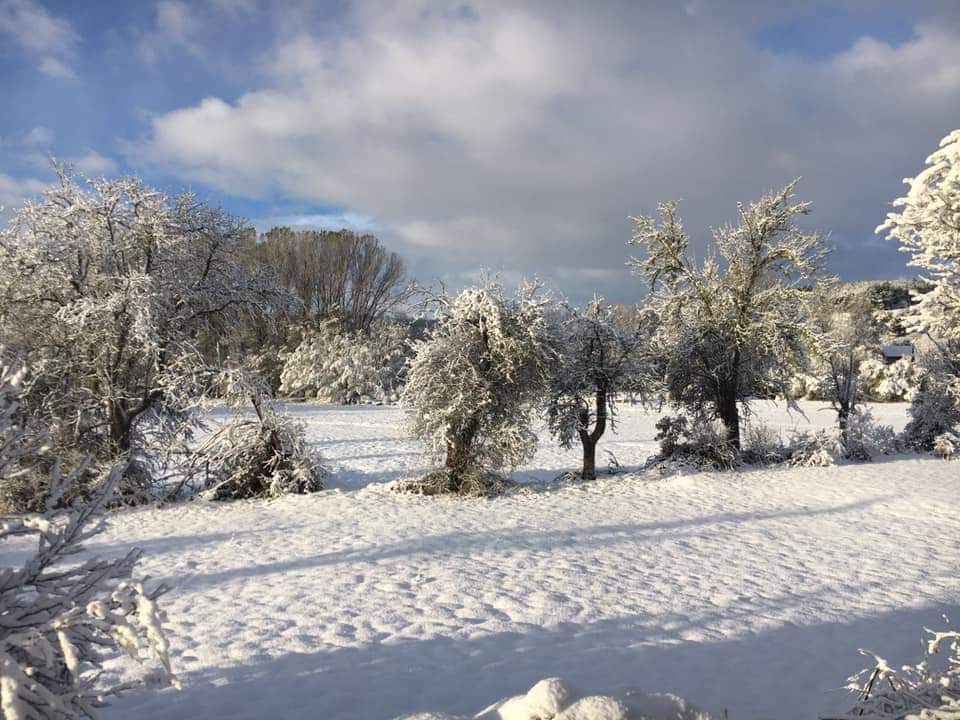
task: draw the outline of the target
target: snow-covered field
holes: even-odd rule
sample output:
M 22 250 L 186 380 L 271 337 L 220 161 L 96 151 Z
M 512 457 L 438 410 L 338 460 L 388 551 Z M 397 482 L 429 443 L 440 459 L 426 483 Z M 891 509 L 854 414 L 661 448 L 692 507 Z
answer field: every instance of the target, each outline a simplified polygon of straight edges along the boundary
M 584 484 L 539 484 L 494 500 L 413 497 L 393 494 L 384 483 L 417 474 L 430 465 L 420 445 L 404 437 L 394 408 L 291 405 L 336 473 L 334 490 L 271 502 L 195 503 L 117 513 L 89 550 L 114 556 L 137 544 L 147 552 L 140 571 L 174 586 L 166 598 L 174 662 L 184 689 L 129 694 L 105 713 L 106 719 L 255 718 L 377 719 L 428 710 L 471 715 L 501 697 L 522 693 L 543 677 L 560 676 L 584 692 L 618 694 L 626 687 L 677 693 L 703 708 L 735 718 L 806 718 L 849 707 L 843 681 L 867 662 L 856 651 L 865 646 L 897 662 L 919 659 L 922 628 L 939 626 L 941 613 L 960 619 L 960 464 L 913 456 L 825 469 L 758 469 L 740 473 L 619 475 Z M 625 406 L 616 435 L 601 443 L 626 466 L 639 465 L 654 449 L 654 417 Z M 577 465 L 578 451 L 564 452 L 545 437 L 539 454 L 516 477 L 546 481 Z M 765 421 L 781 425 L 832 424 L 833 415 L 807 403 L 806 420 L 767 403 L 759 409 Z M 875 407 L 877 419 L 902 427 L 905 405 Z

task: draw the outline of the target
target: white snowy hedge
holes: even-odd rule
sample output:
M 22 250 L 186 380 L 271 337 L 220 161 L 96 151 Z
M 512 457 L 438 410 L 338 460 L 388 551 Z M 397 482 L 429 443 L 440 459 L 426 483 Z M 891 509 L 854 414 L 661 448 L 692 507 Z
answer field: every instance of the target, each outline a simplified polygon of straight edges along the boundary
M 34 538 L 37 545 L 18 563 L 6 559 L 0 569 L 0 716 L 5 720 L 66 720 L 96 717 L 96 710 L 107 698 L 137 684 L 173 684 L 167 641 L 162 628 L 163 614 L 156 601 L 166 588 L 146 589 L 143 582 L 131 576 L 141 552 L 135 548 L 119 559 L 110 561 L 93 558 L 76 560 L 82 543 L 102 529 L 97 518 L 120 480 L 121 468 L 115 468 L 88 501 L 58 510 L 53 507 L 83 466 L 65 477 L 54 470 L 46 512 L 0 518 L 0 545 L 11 560 L 22 553 L 25 538 Z M 39 438 L 30 437 L 15 421 L 21 374 L 4 369 L 0 378 L 0 484 L 15 478 L 42 448 Z M 106 684 L 101 673 L 104 659 L 119 652 L 152 668 L 137 681 L 113 685 Z

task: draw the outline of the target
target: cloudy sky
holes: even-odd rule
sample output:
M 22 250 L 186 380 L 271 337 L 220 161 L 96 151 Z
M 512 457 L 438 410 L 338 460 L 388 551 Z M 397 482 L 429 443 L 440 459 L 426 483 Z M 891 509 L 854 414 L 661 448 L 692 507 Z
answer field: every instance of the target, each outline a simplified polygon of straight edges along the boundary
M 765 0 L 470 2 L 179 0 L 128 2 L 0 0 L 0 204 L 10 209 L 51 182 L 49 157 L 69 161 L 90 177 L 134 172 L 170 193 L 189 189 L 266 229 L 275 223 L 317 228 L 347 226 L 373 232 L 406 257 L 419 280 L 464 284 L 486 267 L 511 278 L 537 274 L 578 302 L 596 291 L 615 301 L 638 299 L 642 287 L 624 268 L 632 215 L 653 213 L 658 200 L 679 199 L 686 224 L 701 249 L 712 227 L 734 220 L 737 205 L 802 175 L 799 196 L 814 203 L 809 226 L 830 235 L 833 270 L 846 279 L 901 276 L 909 273 L 894 244 L 872 235 L 906 176 L 915 174 L 941 137 L 960 124 L 960 2 L 859 0 L 769 2 Z

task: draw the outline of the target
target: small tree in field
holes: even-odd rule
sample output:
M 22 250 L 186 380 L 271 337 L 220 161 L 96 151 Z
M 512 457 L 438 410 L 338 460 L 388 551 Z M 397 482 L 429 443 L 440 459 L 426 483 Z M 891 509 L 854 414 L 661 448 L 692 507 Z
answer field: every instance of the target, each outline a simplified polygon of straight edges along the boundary
M 638 216 L 631 243 L 645 250 L 645 257 L 630 261 L 635 272 L 645 278 L 651 288 L 652 302 L 660 320 L 654 341 L 664 360 L 666 388 L 672 401 L 701 417 L 718 417 L 725 427 L 729 444 L 740 449 L 740 404 L 756 397 L 789 396 L 789 382 L 796 369 L 806 364 L 805 346 L 812 335 L 802 310 L 808 287 L 819 268 L 826 251 L 819 236 L 802 232 L 795 224 L 796 217 L 808 213 L 808 204 L 792 202 L 795 182 L 782 190 L 747 205 L 738 205 L 740 223 L 714 231 L 715 254 L 698 265 L 688 254 L 689 240 L 673 203 L 659 205 L 660 220 Z
M 564 308 L 555 329 L 552 341 L 556 348 L 557 360 L 553 363 L 548 394 L 547 418 L 550 430 L 565 448 L 570 448 L 578 437 L 583 449 L 582 479 L 596 478 L 596 446 L 609 425 L 615 430 L 616 400 L 624 393 L 641 391 L 650 384 L 652 373 L 646 354 L 648 336 L 641 327 L 628 331 L 615 315 L 613 309 L 596 297 L 582 312 L 569 308 Z M 640 323 L 646 325 L 641 314 Z
M 486 471 L 516 466 L 534 453 L 538 439 L 531 429 L 532 414 L 546 387 L 549 353 L 545 340 L 544 308 L 547 302 L 536 286 L 523 286 L 513 298 L 505 296 L 499 284 L 490 283 L 463 291 L 453 299 L 438 299 L 438 323 L 427 339 L 416 342 L 401 402 L 407 407 L 407 424 L 413 434 L 423 439 L 433 451 L 445 454 L 444 468 L 435 475 L 437 487 L 430 490 L 459 493 L 485 491 L 482 480 Z
M 848 435 L 850 419 L 865 396 L 861 368 L 865 361 L 879 354 L 880 337 L 873 319 L 874 311 L 869 299 L 861 295 L 845 295 L 830 289 L 824 289 L 812 298 L 810 310 L 813 327 L 818 337 L 817 352 L 813 372 L 822 389 L 822 396 L 829 400 L 837 414 L 842 445 L 847 448 L 850 439 Z
M 897 211 L 891 212 L 877 230 L 900 242 L 902 251 L 911 254 L 910 264 L 927 272 L 925 280 L 934 286 L 930 292 L 914 294 L 915 304 L 903 313 L 908 330 L 926 334 L 936 346 L 939 357 L 927 362 L 933 372 L 928 372 L 913 403 L 914 428 L 908 426 L 907 433 L 916 445 L 929 448 L 935 441 L 930 429 L 940 428 L 943 435 L 955 427 L 960 416 L 960 128 L 949 134 L 941 141 L 939 149 L 927 158 L 927 168 L 917 176 L 903 181 L 910 187 L 907 195 L 894 201 Z

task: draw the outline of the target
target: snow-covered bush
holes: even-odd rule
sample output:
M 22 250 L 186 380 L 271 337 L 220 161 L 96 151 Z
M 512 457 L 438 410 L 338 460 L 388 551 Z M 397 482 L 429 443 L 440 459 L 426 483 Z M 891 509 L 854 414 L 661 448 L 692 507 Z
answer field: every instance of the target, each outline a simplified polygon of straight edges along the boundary
M 666 384 L 670 399 L 689 415 L 717 417 L 724 423 L 729 444 L 740 450 L 740 406 L 752 398 L 789 394 L 790 379 L 806 366 L 812 331 L 803 308 L 809 285 L 819 270 L 826 250 L 818 236 L 801 232 L 795 219 L 809 210 L 807 204 L 793 202 L 794 182 L 781 191 L 739 208 L 740 223 L 715 230 L 714 243 L 719 259 L 711 255 L 700 265 L 688 253 L 689 240 L 674 204 L 659 205 L 660 218 L 638 217 L 631 243 L 645 250 L 644 258 L 631 261 L 636 274 L 644 276 L 651 289 L 651 303 L 660 319 L 654 343 L 666 366 Z
M 548 378 L 549 352 L 544 311 L 547 301 L 536 285 L 524 285 L 513 298 L 505 296 L 499 283 L 488 282 L 482 286 L 464 290 L 454 298 L 437 298 L 438 322 L 428 337 L 415 343 L 402 397 L 408 429 L 438 454 L 445 454 L 444 466 L 419 483 L 407 484 L 403 488 L 431 492 L 485 492 L 491 472 L 518 465 L 534 454 L 538 440 L 531 427 L 534 413 L 544 396 Z
M 329 471 L 323 466 L 319 454 L 309 448 L 305 440 L 304 428 L 291 418 L 278 414 L 266 396 L 266 387 L 243 372 L 227 372 L 225 381 L 228 387 L 225 393 L 238 405 L 234 417 L 210 434 L 195 454 L 207 472 L 205 496 L 214 500 L 228 500 L 248 498 L 273 498 L 288 494 L 303 494 L 322 490 Z M 249 401 L 255 413 L 253 418 L 242 411 L 244 399 Z
M 8 230 L 0 231 L 0 343 L 31 371 L 22 401 L 23 413 L 49 430 L 53 453 L 87 452 L 103 463 L 148 453 L 191 430 L 196 409 L 208 391 L 208 368 L 197 342 L 201 336 L 229 333 L 240 317 L 270 313 L 294 300 L 267 272 L 252 270 L 238 252 L 248 230 L 240 221 L 187 195 L 170 199 L 133 178 L 82 183 L 62 171 L 59 185 L 49 190 L 41 201 L 25 203 Z
M 792 436 L 788 448 L 788 462 L 791 466 L 804 467 L 824 467 L 834 465 L 843 452 L 842 446 L 836 435 L 824 430 L 819 430 L 815 432 L 799 431 Z
M 597 695 L 582 695 L 558 678 L 548 678 L 537 683 L 526 694 L 504 699 L 490 706 L 473 716 L 474 720 L 710 720 L 710 716 L 679 697 L 671 694 L 650 694 L 637 690 L 627 690 L 618 697 Z M 455 717 L 436 713 L 426 713 L 407 716 L 402 720 L 459 720 Z
M 768 426 L 752 418 L 746 425 L 743 441 L 743 447 L 739 459 L 743 462 L 749 464 L 775 464 L 785 461 L 789 455 L 788 450 L 785 446 L 779 433 Z
M 935 455 L 945 459 L 952 459 L 957 455 L 960 450 L 960 435 L 953 432 L 945 432 L 935 437 L 933 445 L 933 451 Z
M 551 365 L 547 407 L 548 428 L 564 448 L 570 448 L 578 438 L 583 448 L 582 479 L 596 478 L 596 446 L 609 424 L 615 430 L 617 397 L 625 393 L 644 395 L 654 381 L 652 363 L 646 352 L 648 346 L 646 329 L 649 325 L 641 314 L 638 327 L 626 332 L 617 321 L 611 308 L 601 298 L 595 298 L 582 312 L 564 305 L 559 310 L 551 329 L 551 342 L 555 349 L 556 360 Z
M 957 429 L 960 425 L 960 410 L 955 400 L 941 389 L 931 385 L 919 391 L 907 411 L 910 419 L 904 429 L 903 436 L 906 444 L 918 450 L 933 450 L 941 437 L 956 433 Z
M 960 716 L 960 631 L 936 631 L 926 630 L 930 637 L 926 645 L 926 657 L 919 663 L 896 670 L 883 658 L 866 651 L 860 652 L 874 659 L 874 665 L 848 679 L 847 689 L 860 696 L 856 704 L 847 715 L 851 717 L 861 717 L 865 720 L 900 720 L 906 718 L 918 720 L 957 720 Z M 937 669 L 936 656 L 945 651 L 949 653 L 943 669 Z
M 910 358 L 901 358 L 886 366 L 872 395 L 878 400 L 888 402 L 912 400 L 919 388 L 923 374 L 921 365 Z
M 327 402 L 342 404 L 353 404 L 361 401 L 394 402 L 400 387 L 400 377 L 405 358 L 407 327 L 398 323 L 377 325 L 364 333 L 347 330 L 338 320 L 327 320 L 314 329 L 306 330 L 300 343 L 286 358 L 280 376 L 280 393 L 292 397 L 311 397 Z
M 136 684 L 168 684 L 173 682 L 166 638 L 162 628 L 163 614 L 156 601 L 166 589 L 162 586 L 149 590 L 131 574 L 142 553 L 136 548 L 120 559 L 108 561 L 94 558 L 78 562 L 75 555 L 82 550 L 81 543 L 102 529 L 97 518 L 119 483 L 123 468 L 115 467 L 106 480 L 97 484 L 88 501 L 59 509 L 55 508 L 73 480 L 87 470 L 84 466 L 62 476 L 56 464 L 48 484 L 49 494 L 45 512 L 0 518 L 0 543 L 11 542 L 13 538 L 36 537 L 37 547 L 20 566 L 6 563 L 0 569 L 0 717 L 9 720 L 65 720 L 95 717 L 95 710 L 108 698 Z M 37 438 L 29 438 L 7 412 L 0 413 L 0 483 L 5 483 L 34 463 L 43 446 Z M 134 660 L 153 667 L 139 681 L 110 686 L 103 684 L 101 672 L 105 658 L 120 651 Z M 17 374 L 7 374 L 0 389 L 0 408 L 15 406 L 20 391 Z
M 701 416 L 691 420 L 683 416 L 674 417 L 666 416 L 659 419 L 656 425 L 658 431 L 655 437 L 659 444 L 660 450 L 659 454 L 648 461 L 649 465 L 664 467 L 668 465 L 689 466 L 700 468 L 731 469 L 737 464 L 739 456 L 737 449 L 729 442 L 725 428 L 720 421 Z
M 843 456 L 848 459 L 863 461 L 868 461 L 879 455 L 892 455 L 900 452 L 904 449 L 902 441 L 892 426 L 880 424 L 874 418 L 871 410 L 867 407 L 859 407 L 849 418 L 849 422 L 845 435 L 841 437 L 841 443 L 843 450 Z
M 960 431 L 960 359 L 960 354 L 940 350 L 924 355 L 922 362 L 926 368 L 924 378 L 908 409 L 909 421 L 903 431 L 904 442 L 909 446 L 919 450 L 933 451 L 939 437 Z M 948 347 L 958 344 L 949 342 Z

